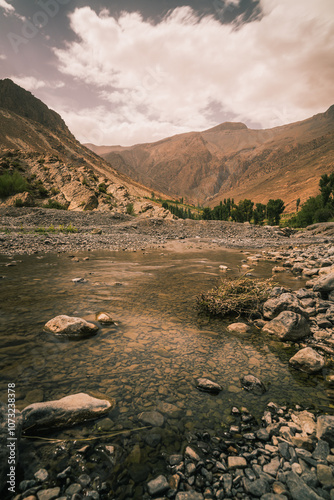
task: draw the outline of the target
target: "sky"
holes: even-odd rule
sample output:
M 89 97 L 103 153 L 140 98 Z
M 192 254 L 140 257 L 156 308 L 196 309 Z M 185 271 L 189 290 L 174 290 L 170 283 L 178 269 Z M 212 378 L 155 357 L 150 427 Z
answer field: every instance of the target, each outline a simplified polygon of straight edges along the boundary
M 158 0 L 0 0 L 0 79 L 8 78 L 32 93 L 61 115 L 78 140 L 99 145 L 129 145 L 153 141 L 184 132 L 208 129 L 225 121 L 243 122 L 250 128 L 270 128 L 305 119 L 324 111 L 334 104 L 334 0 L 192 0 L 186 1 Z

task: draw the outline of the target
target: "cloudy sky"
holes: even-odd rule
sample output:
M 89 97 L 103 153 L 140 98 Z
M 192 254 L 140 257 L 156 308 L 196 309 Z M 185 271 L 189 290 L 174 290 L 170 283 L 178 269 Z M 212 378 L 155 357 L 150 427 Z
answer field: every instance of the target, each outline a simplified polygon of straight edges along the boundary
M 10 78 L 60 113 L 75 136 L 82 142 L 129 145 L 142 142 L 150 142 L 182 132 L 206 129 L 225 121 L 241 121 L 253 128 L 268 128 L 304 119 L 325 110 L 334 103 L 334 0 L 328 0 L 161 0 L 4 0 L 0 0 L 0 78 Z

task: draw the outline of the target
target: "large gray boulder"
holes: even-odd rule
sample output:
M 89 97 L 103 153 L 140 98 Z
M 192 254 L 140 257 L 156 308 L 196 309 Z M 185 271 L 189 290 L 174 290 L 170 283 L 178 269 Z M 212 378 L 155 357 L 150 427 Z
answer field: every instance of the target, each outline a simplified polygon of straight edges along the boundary
M 327 441 L 330 445 L 332 448 L 334 445 L 334 416 L 326 415 L 322 415 L 318 417 L 317 422 L 316 437 L 320 440 Z
M 22 427 L 22 414 L 16 409 L 13 418 L 11 412 L 8 413 L 8 406 L 0 401 L 0 494 L 6 485 L 6 490 L 11 491 L 14 498 L 15 488 L 15 476 L 17 476 L 16 467 L 19 455 L 19 445 Z M 14 473 L 12 477 L 13 486 L 11 483 L 11 475 L 7 476 L 7 474 Z M 14 470 L 10 468 L 14 466 Z M 13 487 L 13 489 L 8 489 Z
M 90 323 L 83 319 L 78 317 L 72 317 L 65 315 L 60 315 L 50 320 L 45 324 L 44 329 L 46 331 L 57 335 L 76 339 L 81 338 L 85 338 L 96 334 L 99 328 L 94 324 Z
M 112 399 L 104 400 L 95 398 L 84 393 L 80 393 L 68 396 L 58 400 L 36 403 L 29 405 L 22 411 L 23 421 L 23 428 L 27 434 L 36 431 L 49 429 L 60 428 L 90 420 L 96 419 L 109 412 L 114 406 L 116 402 Z
M 304 338 L 310 335 L 310 328 L 308 323 L 305 317 L 292 311 L 282 311 L 279 315 L 264 326 L 262 330 L 267 333 L 274 334 L 279 340 L 284 341 L 296 341 Z
M 320 371 L 324 367 L 325 361 L 324 357 L 319 354 L 313 349 L 309 347 L 306 347 L 297 352 L 288 362 L 295 368 L 307 373 L 314 373 Z
M 317 279 L 313 286 L 313 290 L 316 291 L 326 293 L 330 293 L 333 289 L 334 291 L 334 273 L 329 273 Z
M 294 294 L 290 293 L 282 293 L 279 297 L 275 297 L 268 300 L 264 303 L 263 308 L 263 314 L 265 318 L 270 320 L 274 318 L 283 311 L 292 311 L 298 314 L 306 315 L 306 313 L 301 302 Z

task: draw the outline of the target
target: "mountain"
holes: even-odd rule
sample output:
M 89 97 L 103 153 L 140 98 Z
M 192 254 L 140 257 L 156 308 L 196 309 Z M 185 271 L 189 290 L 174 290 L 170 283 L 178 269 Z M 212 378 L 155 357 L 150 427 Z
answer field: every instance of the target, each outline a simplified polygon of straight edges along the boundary
M 320 113 L 306 120 L 266 130 L 252 130 L 242 123 L 227 122 L 203 132 L 194 132 L 177 135 L 154 143 L 141 144 L 130 147 L 86 145 L 106 159 L 113 167 L 155 190 L 159 190 L 171 197 L 182 197 L 195 204 L 214 206 L 224 199 L 230 197 L 238 200 L 248 198 L 256 202 L 266 203 L 270 198 L 282 198 L 285 202 L 288 210 L 295 211 L 297 197 L 303 202 L 310 196 L 317 194 L 319 178 L 324 173 L 331 172 L 334 168 L 334 105 L 324 113 Z
M 17 202 L 32 205 L 59 204 L 71 210 L 110 210 L 116 213 L 126 213 L 131 203 L 136 213 L 147 211 L 147 215 L 157 210 L 143 198 L 150 196 L 151 191 L 113 168 L 102 158 L 78 142 L 69 130 L 60 115 L 50 109 L 40 100 L 8 79 L 0 80 L 0 175 L 17 171 L 27 181 L 27 191 L 10 197 L 3 197 L 0 203 L 9 205 Z

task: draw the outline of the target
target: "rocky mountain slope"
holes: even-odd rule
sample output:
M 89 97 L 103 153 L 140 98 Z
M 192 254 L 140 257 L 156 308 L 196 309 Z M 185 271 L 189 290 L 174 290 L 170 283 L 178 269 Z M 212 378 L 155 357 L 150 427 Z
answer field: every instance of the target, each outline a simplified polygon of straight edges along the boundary
M 29 92 L 21 88 L 8 79 L 0 80 L 0 174 L 18 172 L 27 181 L 27 191 L 13 196 L 0 198 L 1 203 L 7 205 L 18 204 L 44 206 L 60 205 L 71 210 L 101 210 L 116 213 L 125 213 L 130 210 L 139 213 L 147 212 L 147 215 L 157 212 L 166 216 L 166 212 L 144 199 L 151 195 L 151 191 L 111 167 L 106 161 L 78 142 L 68 129 L 62 118 Z
M 251 130 L 241 123 L 224 123 L 206 131 L 181 134 L 153 143 L 135 145 L 131 147 L 87 145 L 90 149 L 103 156 L 113 167 L 150 187 L 161 191 L 170 196 L 185 197 L 189 202 L 212 206 L 219 204 L 220 200 L 230 197 L 236 200 L 249 198 L 256 202 L 266 203 L 270 198 L 283 198 L 288 209 L 295 210 L 297 197 L 303 202 L 310 196 L 317 194 L 319 178 L 324 173 L 331 172 L 334 168 L 334 105 L 324 113 L 318 114 L 307 120 L 266 130 Z

